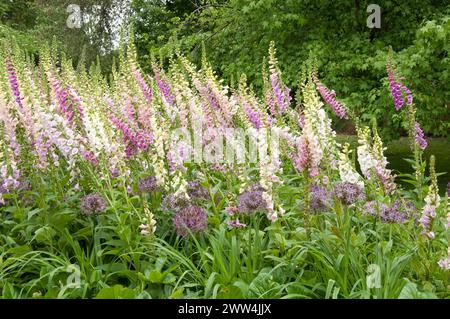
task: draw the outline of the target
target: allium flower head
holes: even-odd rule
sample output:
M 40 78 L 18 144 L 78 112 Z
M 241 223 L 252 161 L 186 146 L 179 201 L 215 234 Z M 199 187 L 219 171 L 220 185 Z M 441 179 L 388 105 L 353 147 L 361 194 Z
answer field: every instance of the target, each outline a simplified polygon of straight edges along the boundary
M 385 222 L 396 223 L 400 223 L 405 222 L 410 219 L 414 217 L 417 211 L 413 203 L 409 201 L 396 200 L 392 206 L 388 208 L 381 212 L 380 216 L 381 220 Z
M 91 193 L 91 194 L 84 196 L 81 200 L 80 204 L 80 208 L 84 214 L 88 215 L 101 213 L 105 211 L 107 206 L 105 199 L 98 194 L 94 193 Z
M 373 200 L 374 201 L 370 201 L 363 205 L 362 212 L 364 215 L 374 216 L 372 217 L 377 217 L 383 214 L 388 208 L 386 204 L 378 202 Z
M 259 211 L 265 211 L 267 208 L 267 203 L 263 196 L 263 191 L 259 190 L 256 185 L 256 190 L 251 189 L 251 190 L 246 191 L 239 196 L 238 202 L 238 212 L 243 213 L 250 214 Z
M 364 205 L 362 210 L 363 214 L 368 215 L 380 218 L 381 222 L 392 223 L 402 223 L 416 217 L 417 210 L 413 203 L 409 201 L 396 200 L 392 206 L 388 207 L 386 204 L 375 201 L 368 202 Z
M 204 209 L 200 207 L 192 205 L 182 209 L 175 215 L 173 219 L 173 223 L 176 229 L 179 236 L 186 237 L 189 233 L 190 230 L 193 233 L 201 233 L 207 229 L 208 218 L 206 213 Z
M 339 183 L 335 185 L 334 190 L 334 195 L 343 203 L 347 205 L 353 204 L 354 203 L 359 200 L 364 200 L 365 198 L 364 188 L 357 184 L 345 182 L 341 183 Z
M 326 189 L 323 187 L 317 185 L 313 185 L 311 188 L 311 196 L 310 207 L 313 211 L 317 212 L 325 210 L 330 204 L 330 196 Z
M 138 182 L 138 187 L 140 192 L 152 192 L 157 191 L 159 187 L 155 176 L 149 176 L 147 177 L 141 178 Z
M 189 181 L 187 187 L 187 192 L 190 198 L 194 199 L 203 200 L 208 200 L 210 199 L 210 195 L 208 189 L 202 186 L 201 186 L 200 182 L 196 181 Z

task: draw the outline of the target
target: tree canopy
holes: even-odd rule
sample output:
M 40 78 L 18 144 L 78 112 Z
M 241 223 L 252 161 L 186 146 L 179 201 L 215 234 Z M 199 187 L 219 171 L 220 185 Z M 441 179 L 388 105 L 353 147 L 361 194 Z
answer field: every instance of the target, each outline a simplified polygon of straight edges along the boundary
M 412 89 L 419 107 L 418 116 L 426 131 L 437 136 L 447 136 L 450 128 L 449 97 L 448 87 L 450 82 L 449 57 L 450 30 L 449 5 L 437 0 L 387 1 L 380 2 L 381 14 L 381 28 L 368 28 L 366 21 L 370 13 L 366 10 L 371 1 L 291 0 L 167 1 L 133 0 L 136 39 L 140 60 L 144 67 L 148 67 L 151 55 L 169 56 L 178 50 L 188 52 L 194 60 L 200 61 L 200 45 L 204 42 L 209 60 L 219 74 L 231 82 L 244 72 L 258 90 L 262 87 L 261 67 L 271 40 L 276 42 L 280 64 L 287 84 L 295 90 L 301 65 L 312 55 L 319 64 L 319 75 L 328 86 L 334 89 L 339 97 L 364 121 L 369 121 L 374 115 L 383 126 L 392 128 L 383 130 L 385 137 L 397 137 L 402 133 L 400 119 L 394 114 L 387 88 L 386 61 L 389 48 L 393 49 L 399 69 Z

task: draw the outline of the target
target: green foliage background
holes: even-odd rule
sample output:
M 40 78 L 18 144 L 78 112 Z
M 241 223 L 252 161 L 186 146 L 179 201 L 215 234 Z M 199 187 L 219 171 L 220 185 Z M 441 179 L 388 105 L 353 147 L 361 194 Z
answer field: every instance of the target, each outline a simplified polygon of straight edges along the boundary
M 396 138 L 404 134 L 400 118 L 395 112 L 388 90 L 385 66 L 389 47 L 393 48 L 399 69 L 406 78 L 405 84 L 413 90 L 416 103 L 419 107 L 418 118 L 427 133 L 437 136 L 448 136 L 450 129 L 449 94 L 450 74 L 449 52 L 450 42 L 450 6 L 443 1 L 424 0 L 398 1 L 377 1 L 381 8 L 381 29 L 371 29 L 366 26 L 366 20 L 371 13 L 366 12 L 367 6 L 374 1 L 286 0 L 171 1 L 166 5 L 159 1 L 133 0 L 136 39 L 142 64 L 148 67 L 151 55 L 170 56 L 175 50 L 190 51 L 191 58 L 200 60 L 201 42 L 205 43 L 209 59 L 219 74 L 231 83 L 245 73 L 256 88 L 262 87 L 261 66 L 271 40 L 276 41 L 280 63 L 287 84 L 295 90 L 300 67 L 311 53 L 317 60 L 320 68 L 320 76 L 325 84 L 336 91 L 339 98 L 366 122 L 374 115 L 382 127 L 384 138 Z M 346 130 L 346 122 L 340 122 L 337 129 Z
M 105 74 L 110 72 L 113 59 L 117 54 L 116 46 L 114 42 L 118 40 L 118 30 L 122 24 L 126 24 L 127 19 L 130 15 L 130 0 L 44 0 L 0 0 L 0 43 L 12 39 L 21 47 L 33 54 L 37 55 L 43 45 L 54 42 L 66 56 L 71 58 L 76 66 L 83 58 L 88 66 L 96 61 L 98 56 Z M 71 12 L 67 12 L 67 8 L 71 4 L 79 5 L 83 20 L 81 28 L 69 28 L 66 23 Z

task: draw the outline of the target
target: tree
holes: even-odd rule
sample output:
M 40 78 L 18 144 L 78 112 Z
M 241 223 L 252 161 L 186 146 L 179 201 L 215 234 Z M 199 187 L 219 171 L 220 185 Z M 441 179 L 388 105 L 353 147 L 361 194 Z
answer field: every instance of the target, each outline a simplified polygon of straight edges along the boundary
M 440 0 L 386 1 L 381 4 L 381 29 L 369 29 L 366 24 L 367 14 L 366 9 L 371 2 L 366 0 L 252 0 L 202 1 L 194 6 L 174 7 L 170 2 L 134 0 L 133 5 L 137 44 L 142 64 L 147 65 L 150 54 L 168 56 L 179 50 L 188 53 L 193 61 L 199 61 L 199 46 L 204 42 L 211 63 L 219 74 L 230 82 L 244 73 L 257 90 L 262 88 L 261 72 L 262 62 L 271 41 L 276 41 L 281 68 L 287 84 L 295 91 L 298 79 L 298 73 L 303 62 L 312 54 L 319 63 L 319 76 L 325 84 L 336 91 L 338 97 L 367 123 L 374 116 L 382 125 L 384 138 L 397 137 L 402 133 L 400 119 L 396 115 L 388 92 L 385 66 L 389 46 L 396 52 L 399 65 L 415 95 L 419 107 L 418 119 L 422 121 L 427 132 L 439 136 L 448 136 L 450 125 L 445 119 L 449 117 L 447 85 L 449 71 L 448 54 L 449 32 L 448 28 L 449 6 Z

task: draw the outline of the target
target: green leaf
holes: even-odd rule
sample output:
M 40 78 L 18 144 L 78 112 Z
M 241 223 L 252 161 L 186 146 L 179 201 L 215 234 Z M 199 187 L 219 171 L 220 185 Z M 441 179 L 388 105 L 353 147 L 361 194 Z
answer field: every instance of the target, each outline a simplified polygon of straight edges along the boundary
M 419 291 L 416 284 L 408 281 L 406 285 L 402 289 L 398 298 L 401 299 L 437 299 L 437 297 L 434 293 L 430 292 L 425 292 Z
M 248 290 L 248 297 L 251 298 L 267 298 L 271 296 L 272 295 L 267 293 L 277 284 L 273 282 L 273 277 L 271 274 L 264 272 L 260 272 L 257 277 L 253 279 L 253 280 L 250 284 Z
M 55 236 L 56 232 L 51 226 L 44 226 L 35 231 L 34 240 L 35 240 L 39 243 L 43 243 L 48 242 L 46 243 L 51 243 L 54 236 Z
M 153 270 L 149 271 L 148 276 L 147 274 L 147 279 L 152 283 L 162 283 L 163 278 L 163 274 L 159 271 L 155 269 L 156 270 Z
M 108 287 L 104 288 L 97 294 L 95 298 L 98 299 L 134 299 L 136 296 L 135 291 L 132 290 L 121 285 L 115 285 L 112 287 Z

